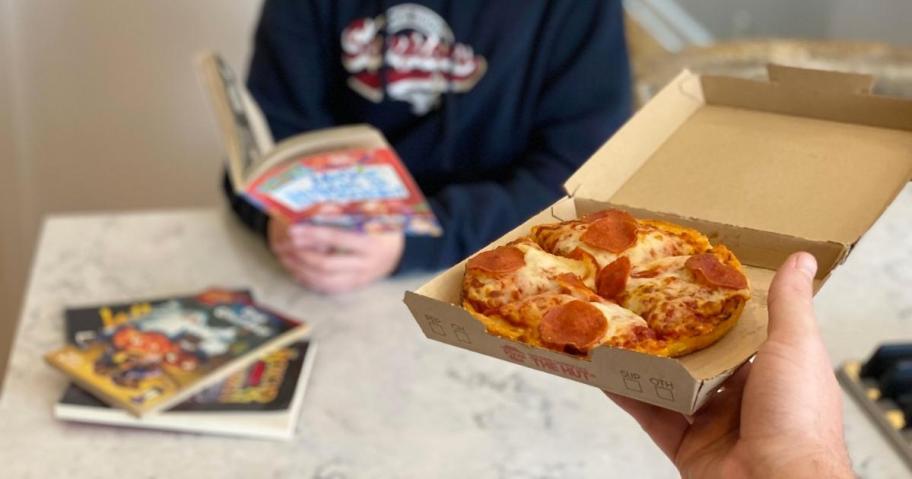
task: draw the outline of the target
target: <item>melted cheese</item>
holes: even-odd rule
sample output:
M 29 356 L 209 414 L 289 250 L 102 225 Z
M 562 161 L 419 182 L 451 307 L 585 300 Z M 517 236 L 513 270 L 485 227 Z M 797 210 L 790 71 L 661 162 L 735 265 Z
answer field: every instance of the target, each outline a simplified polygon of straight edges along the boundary
M 690 298 L 697 299 L 702 302 L 721 302 L 734 295 L 739 295 L 749 298 L 749 289 L 736 290 L 708 287 L 697 282 L 690 271 L 685 265 L 690 256 L 674 256 L 654 260 L 634 270 L 632 274 L 649 271 L 657 271 L 656 276 L 640 278 L 633 277 L 629 278 L 626 291 L 633 294 L 644 293 L 648 296 L 660 295 L 666 298 Z M 638 291 L 645 289 L 658 289 L 652 292 Z M 649 288 L 653 286 L 658 288 Z M 639 308 L 630 308 L 635 310 Z
M 482 271 L 467 271 L 464 280 L 464 299 L 474 302 L 480 311 L 497 308 L 509 303 L 534 295 L 545 293 L 559 293 L 569 286 L 582 299 L 587 299 L 594 294 L 595 272 L 589 263 L 553 255 L 543 250 L 532 241 L 516 243 L 512 245 L 523 253 L 524 265 L 517 270 L 506 275 L 488 274 Z M 582 280 L 584 287 L 574 288 L 556 277 L 567 272 Z
M 588 225 L 579 224 L 570 226 L 560 233 L 560 237 L 555 243 L 555 253 L 562 255 L 568 255 L 578 247 L 593 256 L 600 267 L 606 266 L 621 256 L 628 257 L 635 268 L 641 265 L 663 257 L 694 254 L 708 249 L 710 243 L 698 234 L 677 235 L 672 233 L 672 226 L 657 223 L 642 223 L 638 235 L 637 242 L 627 250 L 619 254 L 593 247 L 581 241 L 581 237 Z
M 515 277 L 519 290 L 529 294 L 534 294 L 538 292 L 543 292 L 555 289 L 555 284 L 553 280 L 558 274 L 571 273 L 582 279 L 588 287 L 594 288 L 594 277 L 590 274 L 583 262 L 554 255 L 534 246 L 523 244 L 519 244 L 515 246 L 524 253 L 525 266 L 516 272 Z
M 655 260 L 634 271 L 634 276 L 638 273 L 655 273 L 651 277 L 629 278 L 622 302 L 623 306 L 639 314 L 646 319 L 652 329 L 664 334 L 676 334 L 692 335 L 694 332 L 713 327 L 713 322 L 704 323 L 697 320 L 695 314 L 713 318 L 718 317 L 727 300 L 736 297 L 741 297 L 746 301 L 750 296 L 749 289 L 734 290 L 707 286 L 697 282 L 685 264 L 689 256 L 676 256 Z
M 591 304 L 601 311 L 607 320 L 608 326 L 608 330 L 600 343 L 603 343 L 613 338 L 626 335 L 630 333 L 638 327 L 646 327 L 647 323 L 643 318 L 629 310 L 613 303 L 599 303 L 591 302 Z
M 652 230 L 639 235 L 637 243 L 630 249 L 621 254 L 627 256 L 633 265 L 639 265 L 669 255 L 674 254 L 683 249 L 691 249 L 688 245 L 679 238 L 658 230 Z

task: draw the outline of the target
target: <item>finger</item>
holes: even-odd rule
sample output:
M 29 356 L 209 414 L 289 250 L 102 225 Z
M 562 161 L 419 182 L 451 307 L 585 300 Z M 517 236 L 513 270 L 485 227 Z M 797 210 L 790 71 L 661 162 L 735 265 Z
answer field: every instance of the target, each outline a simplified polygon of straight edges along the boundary
M 276 242 L 271 245 L 271 250 L 277 254 L 284 254 L 296 256 L 305 251 L 320 254 L 331 254 L 328 248 L 320 248 L 316 245 L 304 246 L 297 246 L 289 240 Z
M 712 455 L 711 451 L 726 447 L 724 444 L 732 442 L 740 427 L 742 397 L 744 389 L 751 367 L 751 363 L 746 363 L 719 387 L 700 410 L 691 419 L 691 425 L 686 432 L 686 439 L 681 442 L 674 453 L 673 461 L 680 471 L 699 469 L 696 465 L 708 456 Z
M 294 254 L 296 248 L 289 238 L 284 238 L 280 239 L 272 239 L 270 242 L 270 249 L 276 254 Z
M 267 236 L 272 241 L 280 241 L 288 237 L 288 232 L 289 224 L 280 218 L 276 217 L 270 217 L 267 224 Z
M 287 272 L 296 277 L 304 270 L 300 262 L 294 255 L 290 254 L 277 254 L 277 258 L 279 262 Z
M 324 274 L 355 273 L 365 270 L 368 266 L 364 256 L 358 256 L 346 254 L 341 254 L 323 253 L 310 250 L 302 250 L 297 252 L 297 256 L 303 267 L 316 272 Z
M 720 436 L 732 428 L 737 428 L 740 418 L 740 407 L 745 386 L 752 367 L 751 363 L 747 362 L 731 375 L 716 391 L 708 400 L 704 407 L 694 415 L 692 423 L 695 427 L 700 428 L 702 433 L 711 435 L 715 432 Z
M 295 241 L 289 237 L 287 241 L 283 243 L 279 247 L 286 251 L 289 251 L 295 254 L 300 251 L 310 251 L 323 254 L 331 254 L 335 250 L 330 245 L 318 243 L 310 241 Z
M 369 252 L 373 244 L 368 234 L 343 230 L 339 228 L 308 225 L 295 225 L 289 229 L 289 234 L 292 241 L 296 246 L 304 247 L 308 246 L 333 250 L 341 250 L 353 254 L 361 254 Z
M 357 273 L 321 274 L 310 271 L 303 271 L 296 275 L 296 279 L 301 283 L 309 288 L 321 293 L 334 294 L 346 292 L 356 289 L 364 285 L 369 281 L 364 280 L 365 275 Z
M 769 339 L 786 343 L 790 343 L 796 340 L 817 336 L 818 332 L 813 307 L 813 280 L 817 267 L 815 258 L 808 253 L 800 252 L 790 256 L 778 270 L 770 286 L 768 301 L 769 316 L 768 333 Z
M 689 424 L 686 418 L 679 413 L 633 399 L 617 395 L 606 391 L 605 394 L 620 407 L 633 417 L 662 451 L 673 461 Z
M 325 274 L 344 272 L 358 272 L 363 271 L 369 267 L 368 257 L 345 254 L 323 252 L 305 248 L 300 248 L 287 244 L 279 244 L 273 249 L 277 256 L 283 257 L 286 261 L 294 264 L 296 268 L 303 270 L 313 270 Z

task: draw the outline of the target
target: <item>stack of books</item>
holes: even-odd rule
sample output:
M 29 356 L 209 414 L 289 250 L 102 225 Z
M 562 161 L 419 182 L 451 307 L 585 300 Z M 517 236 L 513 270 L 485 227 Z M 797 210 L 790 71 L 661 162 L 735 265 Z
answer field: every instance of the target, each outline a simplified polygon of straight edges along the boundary
M 53 410 L 58 419 L 100 424 L 288 440 L 294 436 L 305 388 L 315 353 L 315 346 L 307 340 L 308 326 L 255 303 L 249 291 L 210 289 L 195 295 L 66 309 L 65 314 L 66 346 L 46 354 L 46 360 L 73 380 Z

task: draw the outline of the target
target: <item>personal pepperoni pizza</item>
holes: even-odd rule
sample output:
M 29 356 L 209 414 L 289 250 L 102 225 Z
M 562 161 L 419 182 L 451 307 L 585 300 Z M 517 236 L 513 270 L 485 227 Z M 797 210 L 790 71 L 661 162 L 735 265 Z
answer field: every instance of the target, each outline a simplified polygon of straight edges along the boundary
M 706 237 L 696 230 L 656 220 L 637 219 L 622 210 L 610 209 L 575 220 L 533 227 L 529 236 L 475 255 L 467 261 L 463 287 L 463 306 L 493 334 L 532 345 L 587 356 L 592 349 L 601 346 L 624 348 L 660 356 L 676 357 L 707 347 L 719 339 L 734 326 L 750 296 L 749 283 L 737 258 L 723 245 L 712 246 Z

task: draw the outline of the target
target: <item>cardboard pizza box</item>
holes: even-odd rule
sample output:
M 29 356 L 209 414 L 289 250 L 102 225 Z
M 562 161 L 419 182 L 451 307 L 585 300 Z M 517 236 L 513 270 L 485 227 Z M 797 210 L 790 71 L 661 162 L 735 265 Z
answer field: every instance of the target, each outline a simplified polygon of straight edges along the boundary
M 464 262 L 457 264 L 413 292 L 406 292 L 405 301 L 426 337 L 516 363 L 690 415 L 697 410 L 738 367 L 753 356 L 766 337 L 768 287 L 776 269 L 792 253 L 801 249 L 814 254 L 820 264 L 815 286 L 819 288 L 912 177 L 912 101 L 871 95 L 871 76 L 770 66 L 768 82 L 682 72 L 608 141 L 564 184 L 569 195 L 486 247 L 502 244 L 528 233 L 533 225 L 573 218 L 608 207 L 624 209 L 638 217 L 661 219 L 693 227 L 707 235 L 713 244 L 725 243 L 743 262 L 753 293 L 736 327 L 711 347 L 676 359 L 655 357 L 621 349 L 595 348 L 589 360 L 488 335 L 482 325 L 460 307 Z

